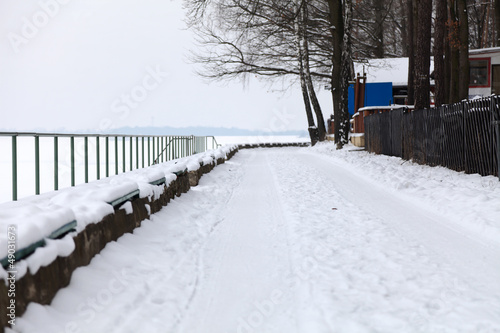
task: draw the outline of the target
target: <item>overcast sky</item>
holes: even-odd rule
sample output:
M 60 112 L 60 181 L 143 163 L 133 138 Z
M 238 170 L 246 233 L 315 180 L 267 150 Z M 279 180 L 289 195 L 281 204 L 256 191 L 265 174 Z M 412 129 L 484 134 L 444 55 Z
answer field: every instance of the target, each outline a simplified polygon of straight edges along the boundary
M 0 129 L 23 131 L 38 129 L 106 132 L 106 129 L 126 126 L 172 126 L 176 127 L 197 126 L 234 127 L 259 130 L 264 128 L 306 130 L 307 123 L 298 87 L 281 93 L 279 85 L 271 87 L 252 78 L 245 87 L 238 81 L 207 84 L 194 74 L 194 65 L 187 63 L 188 50 L 194 48 L 192 33 L 184 30 L 182 0 L 155 0 L 0 0 Z M 321 90 L 320 97 L 326 118 L 331 112 L 330 93 Z

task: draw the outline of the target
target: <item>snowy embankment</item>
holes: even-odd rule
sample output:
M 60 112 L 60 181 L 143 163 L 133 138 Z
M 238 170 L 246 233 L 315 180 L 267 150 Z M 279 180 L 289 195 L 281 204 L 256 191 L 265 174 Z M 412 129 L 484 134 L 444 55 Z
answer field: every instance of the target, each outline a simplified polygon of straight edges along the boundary
M 69 286 L 58 293 L 50 306 L 32 303 L 11 332 L 29 333 L 80 332 L 237 332 L 321 332 L 352 333 L 379 332 L 472 332 L 487 333 L 500 331 L 500 240 L 495 236 L 500 228 L 500 183 L 492 177 L 481 178 L 441 169 L 417 165 L 397 159 L 349 150 L 336 151 L 333 144 L 323 144 L 312 148 L 290 148 L 242 150 L 230 160 L 202 178 L 198 186 L 143 222 L 141 227 L 111 243 L 87 266 L 76 269 Z M 472 200 L 468 193 L 472 190 L 481 200 Z M 487 233 L 477 225 L 486 226 Z M 426 199 L 427 192 L 434 196 Z
M 322 155 L 338 164 L 355 172 L 360 178 L 369 183 L 381 186 L 395 195 L 410 201 L 414 204 L 441 214 L 454 224 L 450 226 L 467 234 L 473 233 L 489 239 L 494 242 L 500 242 L 500 182 L 498 178 L 493 176 L 484 177 L 477 174 L 466 174 L 462 172 L 456 172 L 440 166 L 432 167 L 421 165 L 395 157 L 371 154 L 349 145 L 346 149 L 336 150 L 331 144 L 319 144 L 310 150 Z M 363 201 L 358 203 L 363 206 Z
M 194 171 L 199 169 L 201 165 L 216 163 L 217 159 L 224 157 L 235 146 L 225 146 L 219 149 L 160 164 L 144 169 L 140 169 L 74 187 L 30 197 L 14 202 L 5 203 L 0 205 L 0 229 L 5 231 L 0 234 L 0 259 L 7 259 L 8 243 L 8 235 L 7 231 L 9 226 L 15 226 L 16 248 L 19 254 L 24 251 L 28 251 L 29 247 L 38 244 L 36 251 L 25 259 L 16 263 L 16 279 L 22 278 L 29 268 L 30 274 L 35 274 L 40 267 L 48 265 L 58 256 L 68 256 L 74 249 L 75 245 L 73 239 L 74 234 L 70 234 L 60 239 L 56 239 L 59 231 L 68 228 L 75 229 L 77 233 L 81 232 L 88 224 L 100 222 L 105 216 L 114 212 L 114 206 L 120 205 L 133 196 L 144 198 L 155 199 L 161 195 L 164 188 L 163 184 L 167 185 L 177 178 L 175 173 Z M 7 277 L 7 273 L 0 265 L 0 279 Z

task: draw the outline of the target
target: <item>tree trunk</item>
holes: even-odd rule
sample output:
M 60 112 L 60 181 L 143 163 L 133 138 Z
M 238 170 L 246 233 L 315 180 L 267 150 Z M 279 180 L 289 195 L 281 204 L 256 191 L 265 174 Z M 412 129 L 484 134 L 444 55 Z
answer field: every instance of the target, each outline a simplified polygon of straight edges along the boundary
M 409 58 L 408 67 L 408 99 L 407 103 L 410 105 L 414 105 L 414 81 L 415 59 L 415 42 L 414 38 L 415 34 L 415 23 L 417 20 L 415 8 L 415 0 L 408 0 L 408 25 L 407 29 L 408 35 L 408 54 Z
M 500 0 L 496 0 L 494 1 L 495 23 L 495 43 L 494 41 L 495 46 L 500 46 Z
M 349 82 L 354 76 L 354 72 L 352 64 L 352 49 L 351 47 L 352 43 L 351 39 L 352 21 L 352 1 L 346 1 L 344 6 L 344 16 L 343 18 L 344 26 L 342 54 L 341 81 L 341 113 L 339 131 L 339 140 L 336 142 L 339 149 L 348 143 L 350 127 L 350 119 L 348 108 L 348 92 Z
M 295 29 L 297 48 L 298 57 L 299 65 L 299 75 L 301 88 L 308 124 L 308 130 L 312 145 L 314 146 L 319 140 L 319 136 L 318 129 L 314 121 L 309 94 L 306 81 L 306 77 L 304 68 L 304 64 L 306 61 L 305 57 L 305 53 L 303 49 L 303 43 L 302 41 L 304 37 L 302 29 L 301 19 L 302 14 L 299 6 L 297 9 L 299 11 L 297 17 L 295 21 Z
M 447 16 L 447 7 L 446 0 L 436 0 L 436 18 L 435 27 L 434 50 L 434 70 L 435 92 L 435 106 L 438 107 L 445 103 L 445 81 L 444 68 L 445 64 L 444 59 L 444 47 L 445 31 L 446 27 L 445 24 Z
M 458 0 L 459 24 L 460 49 L 459 50 L 459 69 L 460 67 L 459 76 L 459 99 L 460 101 L 468 98 L 469 74 L 469 55 L 468 51 L 469 37 L 468 12 L 467 14 L 467 0 Z
M 405 5 L 404 4 L 404 0 L 400 0 L 400 11 L 399 15 L 402 17 L 401 30 L 401 35 L 402 41 L 401 39 L 403 50 L 402 55 L 403 57 L 407 57 L 409 56 L 408 43 L 408 24 L 407 9 Z
M 449 29 L 449 36 L 448 34 L 450 49 L 450 77 L 449 100 L 449 105 L 460 101 L 459 92 L 459 57 L 460 41 L 458 31 L 458 23 L 456 13 L 456 0 L 450 0 L 449 17 L 448 23 Z
M 307 118 L 308 124 L 308 130 L 311 141 L 311 145 L 315 145 L 319 140 L 319 133 L 314 121 L 311 105 L 308 92 L 307 86 L 303 69 L 302 59 L 299 55 L 300 69 L 299 67 L 300 73 L 300 80 L 303 99 Z
M 430 107 L 430 50 L 432 16 L 432 0 L 418 0 L 418 15 L 419 29 L 417 29 L 417 36 L 415 64 L 415 109 L 424 109 Z
M 342 100 L 346 97 L 343 96 L 345 88 L 342 80 L 346 79 L 342 77 L 343 71 L 343 57 L 344 27 L 343 6 L 341 0 L 328 0 L 331 28 L 333 43 L 332 68 L 332 78 L 331 85 L 334 108 L 334 134 L 337 147 L 342 147 L 343 143 L 343 138 L 348 130 L 345 128 L 345 113 L 349 111 L 344 109 L 345 102 Z
M 301 26 L 300 30 L 302 33 L 301 40 L 302 44 L 301 47 L 303 54 L 303 58 L 304 60 L 303 65 L 306 85 L 316 118 L 319 138 L 319 141 L 324 141 L 326 138 L 326 131 L 325 122 L 319 102 L 316 95 L 312 81 L 312 77 L 310 72 L 309 53 L 308 39 L 307 28 L 305 24 L 307 20 L 308 16 L 307 6 L 307 2 L 304 1 L 302 4 L 301 15 L 298 17 L 302 16 L 299 21 L 299 25 Z

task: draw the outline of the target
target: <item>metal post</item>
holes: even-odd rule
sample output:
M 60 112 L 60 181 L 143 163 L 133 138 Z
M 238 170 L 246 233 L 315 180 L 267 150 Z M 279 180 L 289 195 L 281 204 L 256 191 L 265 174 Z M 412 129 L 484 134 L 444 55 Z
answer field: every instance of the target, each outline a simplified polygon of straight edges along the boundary
M 59 179 L 58 172 L 58 137 L 56 136 L 54 136 L 54 190 L 57 191 L 58 189 L 58 177 Z
M 12 201 L 16 201 L 18 196 L 17 177 L 17 136 L 13 134 L 12 139 Z
M 164 161 L 164 142 L 163 137 L 160 137 L 161 143 L 161 150 L 160 155 L 161 153 L 161 160 L 163 164 Z
M 85 183 L 88 183 L 89 177 L 88 179 L 89 168 L 88 163 L 89 165 L 88 152 L 88 138 L 86 135 L 84 138 L 84 158 L 85 176 Z
M 124 137 L 122 137 L 122 172 L 126 172 L 126 138 Z
M 157 160 L 159 163 L 160 151 L 160 137 L 157 137 L 157 154 L 155 155 L 156 157 L 155 161 Z
M 40 194 L 40 160 L 39 141 L 39 136 L 35 136 L 35 194 L 38 195 Z
M 99 180 L 100 178 L 100 137 L 98 136 L 96 136 L 96 179 Z
M 148 139 L 148 166 L 152 165 L 151 164 L 151 139 L 150 137 L 146 138 Z
M 74 138 L 72 135 L 70 138 L 70 147 L 71 165 L 71 186 L 75 186 L 75 151 Z
M 136 137 L 136 169 L 139 169 L 139 137 Z
M 109 177 L 109 137 L 107 136 L 106 135 L 105 140 L 106 162 L 106 177 Z
M 145 153 L 144 155 L 145 140 L 144 136 L 141 138 L 142 142 L 142 168 L 146 167 L 145 166 Z
M 153 137 L 151 138 L 152 142 L 152 161 L 154 165 L 155 159 L 155 137 Z
M 134 170 L 133 169 L 133 141 L 132 137 L 129 138 L 130 146 L 130 171 Z
M 115 136 L 115 174 L 118 175 L 119 164 L 118 147 L 118 138 L 119 137 Z

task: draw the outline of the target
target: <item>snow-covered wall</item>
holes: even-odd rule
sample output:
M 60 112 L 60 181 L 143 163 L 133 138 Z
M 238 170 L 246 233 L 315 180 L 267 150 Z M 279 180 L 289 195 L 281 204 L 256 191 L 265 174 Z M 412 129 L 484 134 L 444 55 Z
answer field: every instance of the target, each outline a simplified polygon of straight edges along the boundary
M 186 158 L 127 173 L 65 190 L 6 204 L 0 205 L 0 227 L 6 231 L 10 226 L 15 226 L 16 244 L 17 251 L 37 245 L 33 252 L 25 258 L 17 261 L 10 267 L 10 262 L 0 268 L 0 301 L 0 307 L 5 310 L 13 298 L 15 299 L 15 316 L 21 316 L 30 301 L 48 305 L 59 289 L 68 285 L 73 271 L 77 268 L 85 265 L 109 243 L 127 232 L 131 232 L 153 213 L 157 212 L 173 198 L 187 192 L 191 186 L 195 186 L 202 175 L 209 172 L 217 165 L 232 157 L 237 151 L 237 146 L 224 146 L 224 147 Z M 8 247 L 9 241 L 8 234 L 1 234 L 0 239 L 0 259 L 9 258 Z M 12 275 L 15 279 L 15 298 L 9 295 L 9 280 Z M 68 225 L 74 230 L 51 238 L 57 230 L 63 230 Z M 0 333 L 7 324 L 8 316 L 2 316 L 0 322 Z

